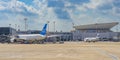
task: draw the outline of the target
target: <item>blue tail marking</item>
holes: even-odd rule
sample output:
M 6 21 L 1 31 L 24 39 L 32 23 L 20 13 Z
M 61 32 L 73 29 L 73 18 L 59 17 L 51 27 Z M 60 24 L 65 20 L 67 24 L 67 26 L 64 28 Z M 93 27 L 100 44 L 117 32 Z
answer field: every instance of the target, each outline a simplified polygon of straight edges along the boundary
M 47 24 L 45 24 L 41 32 L 39 33 L 42 35 L 46 35 L 46 34 L 47 30 L 46 32 L 47 28 Z

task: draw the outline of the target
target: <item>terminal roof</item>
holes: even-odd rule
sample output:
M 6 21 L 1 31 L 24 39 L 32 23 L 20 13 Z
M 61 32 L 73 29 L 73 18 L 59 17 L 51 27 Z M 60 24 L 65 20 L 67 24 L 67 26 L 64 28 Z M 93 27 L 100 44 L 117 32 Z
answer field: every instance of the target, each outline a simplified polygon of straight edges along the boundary
M 101 23 L 91 24 L 85 25 L 75 26 L 73 27 L 77 30 L 90 29 L 110 29 L 118 24 L 118 22 L 112 22 L 110 23 Z

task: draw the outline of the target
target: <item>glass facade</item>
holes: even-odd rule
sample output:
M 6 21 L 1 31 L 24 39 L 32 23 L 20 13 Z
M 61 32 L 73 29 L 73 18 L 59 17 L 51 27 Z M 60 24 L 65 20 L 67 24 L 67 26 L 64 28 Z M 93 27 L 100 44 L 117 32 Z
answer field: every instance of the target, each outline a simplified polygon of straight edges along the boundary
M 13 35 L 17 34 L 15 29 L 8 27 L 0 27 L 0 35 Z
M 117 36 L 118 33 L 110 31 L 109 29 L 102 29 L 96 30 L 97 29 L 90 30 L 92 29 L 88 30 L 75 30 L 73 33 L 73 40 L 84 40 L 84 38 L 89 37 L 96 37 L 98 33 L 100 35 L 98 36 L 102 39 L 111 39 L 109 40 L 113 39 L 114 36 Z M 82 31 L 82 32 L 81 33 L 81 31 Z
M 0 35 L 6 35 L 10 34 L 10 29 L 8 28 L 0 28 Z

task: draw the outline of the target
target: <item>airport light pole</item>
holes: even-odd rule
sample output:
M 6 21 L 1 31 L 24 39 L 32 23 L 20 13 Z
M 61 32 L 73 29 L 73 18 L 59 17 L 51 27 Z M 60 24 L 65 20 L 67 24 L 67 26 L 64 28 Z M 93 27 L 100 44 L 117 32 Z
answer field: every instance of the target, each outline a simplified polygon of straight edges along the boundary
M 96 22 L 95 26 L 96 24 L 96 36 L 98 32 L 98 27 L 97 26 L 98 24 Z
M 46 37 L 46 39 L 47 37 L 46 42 L 48 42 L 48 38 L 47 38 L 49 34 L 49 23 L 51 22 L 47 21 L 48 27 Z
M 74 32 L 75 29 L 74 26 L 75 26 L 74 22 L 72 22 L 73 30 L 72 34 L 76 34 Z M 71 40 L 71 42 L 74 37 L 72 35 Z M 77 37 L 76 35 L 75 37 Z
M 20 25 L 18 25 L 18 31 L 20 31 Z
M 48 27 L 48 36 L 49 34 L 49 25 L 50 21 L 47 21 Z
M 55 24 L 56 22 L 54 20 L 53 24 L 54 22 L 54 35 L 55 33 Z
M 27 34 L 27 18 L 24 18 L 25 24 L 25 31 Z
M 10 34 L 11 36 L 11 24 L 9 24 L 10 30 L 9 36 Z
M 9 24 L 10 29 L 11 28 L 11 24 Z
M 17 24 L 15 24 L 15 28 L 17 31 Z

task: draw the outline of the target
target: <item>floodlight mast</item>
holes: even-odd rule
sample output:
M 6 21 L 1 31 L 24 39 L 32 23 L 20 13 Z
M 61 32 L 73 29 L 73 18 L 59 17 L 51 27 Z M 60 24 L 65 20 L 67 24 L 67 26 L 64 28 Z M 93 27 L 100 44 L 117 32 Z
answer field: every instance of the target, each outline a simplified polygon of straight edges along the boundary
M 53 24 L 54 22 L 54 35 L 55 33 L 55 24 L 56 22 L 54 20 Z
M 27 18 L 24 18 L 25 26 L 25 31 L 27 34 Z

